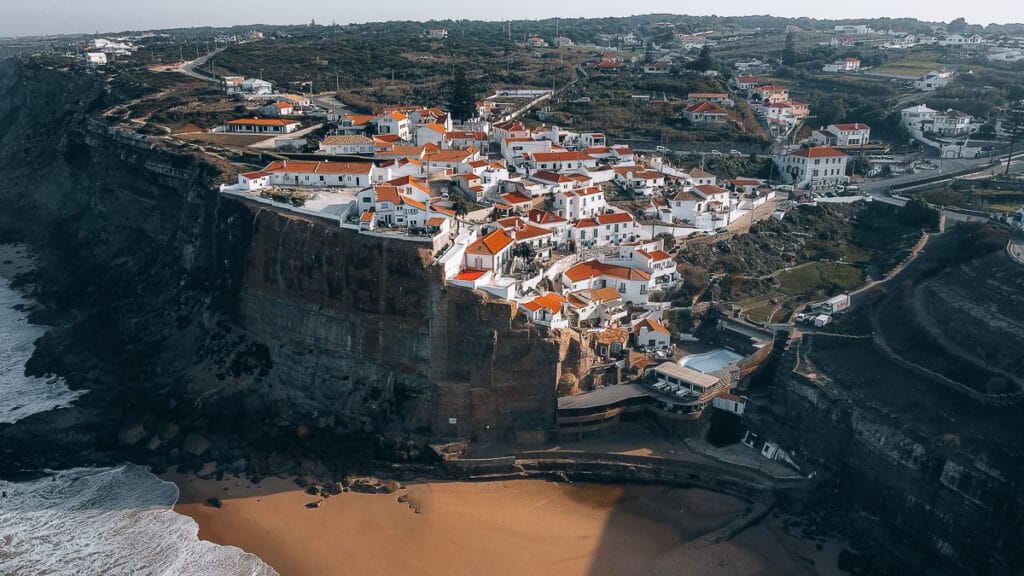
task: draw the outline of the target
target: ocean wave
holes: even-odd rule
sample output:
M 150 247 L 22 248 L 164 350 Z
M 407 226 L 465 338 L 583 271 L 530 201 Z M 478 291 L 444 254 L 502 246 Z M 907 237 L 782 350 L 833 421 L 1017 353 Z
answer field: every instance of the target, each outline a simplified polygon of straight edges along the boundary
M 177 486 L 161 480 L 144 468 L 136 465 L 126 465 L 116 468 L 94 469 L 82 468 L 56 472 L 47 477 L 27 482 L 0 482 L 0 490 L 7 494 L 0 498 L 0 574 L 37 574 L 60 575 L 101 574 L 109 576 L 145 575 L 273 576 L 276 572 L 254 555 L 233 547 L 218 545 L 198 539 L 198 525 L 190 518 L 171 510 L 178 497 Z
M 57 377 L 41 378 L 25 376 L 25 366 L 34 351 L 34 342 L 47 331 L 48 327 L 29 324 L 27 312 L 15 309 L 18 304 L 26 305 L 32 302 L 12 289 L 8 281 L 0 276 L 0 423 L 12 423 L 35 413 L 68 406 L 84 392 L 68 390 L 63 379 Z

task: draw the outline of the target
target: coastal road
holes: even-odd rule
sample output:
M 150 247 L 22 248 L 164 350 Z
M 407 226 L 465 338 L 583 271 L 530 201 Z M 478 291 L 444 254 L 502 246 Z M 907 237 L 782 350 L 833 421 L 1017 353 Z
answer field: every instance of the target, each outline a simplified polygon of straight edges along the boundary
M 197 79 L 209 82 L 219 82 L 219 80 L 208 75 L 196 72 L 195 70 L 205 65 L 210 58 L 223 51 L 227 47 L 221 47 L 205 55 L 193 60 L 183 62 L 176 67 L 176 71 L 187 75 Z
M 1024 265 L 1024 236 L 1021 236 L 1011 233 L 1007 248 L 1008 253 L 1012 259 L 1021 264 Z

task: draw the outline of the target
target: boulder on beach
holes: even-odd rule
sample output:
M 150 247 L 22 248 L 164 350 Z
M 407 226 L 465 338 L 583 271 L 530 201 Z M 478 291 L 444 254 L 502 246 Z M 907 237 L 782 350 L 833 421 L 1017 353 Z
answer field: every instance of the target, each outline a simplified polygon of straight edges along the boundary
M 205 500 L 204 505 L 210 507 L 220 509 L 223 505 L 222 501 L 219 498 L 213 497 Z

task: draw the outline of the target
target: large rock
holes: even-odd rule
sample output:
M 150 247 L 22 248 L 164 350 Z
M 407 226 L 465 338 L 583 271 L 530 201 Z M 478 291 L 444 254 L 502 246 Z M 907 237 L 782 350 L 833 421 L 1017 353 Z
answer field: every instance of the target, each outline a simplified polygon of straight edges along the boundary
M 182 446 L 182 450 L 187 453 L 197 456 L 202 456 L 212 445 L 212 443 L 202 435 L 195 433 L 190 433 L 186 436 Z
M 124 425 L 118 432 L 118 439 L 121 444 L 127 446 L 134 446 L 143 440 L 146 436 L 146 429 L 142 423 L 134 423 L 136 424 Z

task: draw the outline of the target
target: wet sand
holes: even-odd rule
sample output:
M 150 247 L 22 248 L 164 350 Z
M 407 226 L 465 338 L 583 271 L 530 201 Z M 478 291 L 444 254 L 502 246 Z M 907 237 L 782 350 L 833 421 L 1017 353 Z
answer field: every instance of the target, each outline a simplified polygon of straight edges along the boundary
M 816 554 L 813 546 L 793 539 L 768 525 L 747 530 L 729 542 L 708 546 L 700 537 L 722 527 L 747 509 L 746 501 L 701 490 L 639 485 L 558 484 L 533 479 L 482 483 L 415 481 L 394 495 L 345 493 L 326 499 L 320 508 L 310 509 L 304 505 L 320 498 L 306 494 L 289 480 L 269 478 L 254 486 L 241 479 L 208 480 L 170 475 L 163 478 L 176 483 L 182 492 L 176 510 L 198 521 L 200 538 L 255 553 L 284 576 L 317 575 L 533 575 L 685 574 L 690 575 L 837 574 L 821 567 L 834 563 L 837 545 Z M 219 497 L 224 505 L 219 509 L 202 504 L 209 497 Z M 410 504 L 398 503 L 397 498 L 408 494 Z

